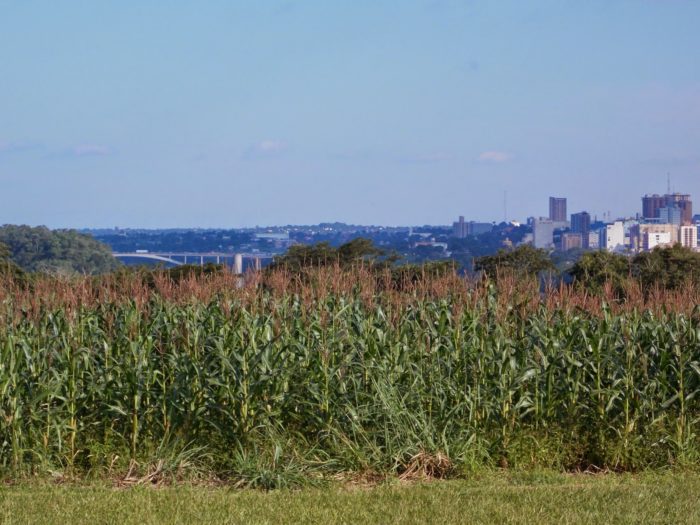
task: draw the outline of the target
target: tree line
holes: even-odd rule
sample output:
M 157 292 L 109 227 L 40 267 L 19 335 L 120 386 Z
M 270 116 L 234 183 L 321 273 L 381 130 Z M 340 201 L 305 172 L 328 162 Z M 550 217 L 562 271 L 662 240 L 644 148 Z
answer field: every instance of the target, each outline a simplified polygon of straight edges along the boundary
M 363 265 L 384 278 L 389 274 L 394 283 L 406 282 L 457 270 L 466 271 L 494 280 L 507 273 L 518 277 L 538 276 L 542 279 L 582 287 L 593 293 L 598 293 L 607 287 L 620 297 L 624 296 L 626 284 L 634 280 L 645 290 L 660 289 L 677 290 L 687 284 L 700 285 L 700 254 L 679 245 L 628 256 L 601 251 L 583 252 L 573 264 L 562 269 L 547 251 L 524 245 L 511 249 L 502 249 L 493 254 L 474 258 L 468 267 L 450 259 L 418 264 L 409 262 L 396 253 L 385 251 L 366 238 L 357 238 L 336 247 L 327 242 L 291 246 L 285 254 L 276 257 L 266 272 L 282 270 L 303 276 L 307 269 L 336 265 L 342 268 Z M 73 230 L 53 230 L 43 227 L 5 225 L 0 228 L 0 272 L 19 278 L 31 273 L 78 274 L 98 275 L 125 268 L 112 256 L 110 248 L 92 237 Z M 195 273 L 209 273 L 224 270 L 209 264 L 206 268 L 181 267 L 168 271 L 177 280 Z
M 511 249 L 502 249 L 494 254 L 475 258 L 473 262 L 473 273 L 494 280 L 505 274 L 520 276 L 538 276 L 544 280 L 566 283 L 582 287 L 591 292 L 599 293 L 607 286 L 620 297 L 624 294 L 625 284 L 631 280 L 636 280 L 645 291 L 656 287 L 668 290 L 678 290 L 687 284 L 700 285 L 700 254 L 680 245 L 666 248 L 657 248 L 652 251 L 629 256 L 602 251 L 583 252 L 578 260 L 568 269 L 558 270 L 549 252 L 527 245 Z M 337 264 L 343 267 L 362 264 L 379 271 L 389 269 L 398 274 L 420 276 L 448 271 L 455 267 L 453 261 L 442 261 L 421 265 L 405 264 L 397 254 L 388 254 L 378 248 L 369 239 L 356 239 L 336 248 L 327 243 L 292 246 L 285 255 L 277 257 L 271 266 L 270 270 L 283 268 L 293 273 L 301 273 L 307 268 Z

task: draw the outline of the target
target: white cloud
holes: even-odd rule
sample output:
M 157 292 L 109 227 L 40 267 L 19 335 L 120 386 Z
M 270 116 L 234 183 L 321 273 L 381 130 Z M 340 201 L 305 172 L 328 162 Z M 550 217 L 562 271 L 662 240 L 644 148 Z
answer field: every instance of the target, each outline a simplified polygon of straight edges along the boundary
M 494 151 L 488 151 L 482 152 L 478 157 L 479 162 L 497 163 L 503 163 L 508 161 L 511 159 L 511 155 L 506 152 L 492 150 Z
M 243 158 L 247 159 L 260 158 L 270 158 L 279 156 L 288 149 L 286 142 L 279 140 L 269 139 L 265 139 L 253 145 L 244 152 Z

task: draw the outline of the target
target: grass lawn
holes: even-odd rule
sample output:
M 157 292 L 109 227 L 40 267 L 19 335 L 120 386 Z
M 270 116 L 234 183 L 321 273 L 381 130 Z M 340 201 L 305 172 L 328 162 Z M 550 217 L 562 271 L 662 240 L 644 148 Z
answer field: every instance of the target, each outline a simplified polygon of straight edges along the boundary
M 159 523 L 495 523 L 565 524 L 570 523 L 700 523 L 700 474 L 682 473 L 623 475 L 576 476 L 531 473 L 527 474 L 491 474 L 464 481 L 444 481 L 406 485 L 389 484 L 371 488 L 340 487 L 268 492 L 189 486 L 118 489 L 98 485 L 78 486 L 32 484 L 3 487 L 0 491 L 0 523 L 140 524 Z

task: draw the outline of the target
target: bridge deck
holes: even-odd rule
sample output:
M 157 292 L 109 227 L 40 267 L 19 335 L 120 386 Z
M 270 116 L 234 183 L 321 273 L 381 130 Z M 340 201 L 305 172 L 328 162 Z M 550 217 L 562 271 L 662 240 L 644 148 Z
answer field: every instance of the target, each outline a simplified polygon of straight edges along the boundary
M 252 259 L 256 261 L 273 258 L 276 254 L 262 253 L 241 253 L 219 252 L 113 252 L 112 255 L 117 258 L 124 259 L 143 259 L 167 263 L 176 266 L 187 264 L 198 264 L 203 265 L 207 262 L 211 262 L 215 261 L 218 264 L 229 261 L 233 264 L 237 255 L 244 259 Z

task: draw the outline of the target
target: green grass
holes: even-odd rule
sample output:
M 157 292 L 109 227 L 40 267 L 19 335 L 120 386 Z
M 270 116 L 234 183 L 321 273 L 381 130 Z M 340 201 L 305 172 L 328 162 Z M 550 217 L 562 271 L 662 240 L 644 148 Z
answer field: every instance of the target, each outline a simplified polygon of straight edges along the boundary
M 0 488 L 0 523 L 122 523 L 337 523 L 587 523 L 700 523 L 700 507 L 697 503 L 697 495 L 700 491 L 700 475 L 680 473 L 586 476 L 536 473 L 491 474 L 467 480 L 405 485 L 387 485 L 371 488 L 336 487 L 295 491 L 286 490 L 267 492 L 181 485 L 173 487 L 118 489 L 98 485 L 78 486 L 28 485 Z

